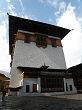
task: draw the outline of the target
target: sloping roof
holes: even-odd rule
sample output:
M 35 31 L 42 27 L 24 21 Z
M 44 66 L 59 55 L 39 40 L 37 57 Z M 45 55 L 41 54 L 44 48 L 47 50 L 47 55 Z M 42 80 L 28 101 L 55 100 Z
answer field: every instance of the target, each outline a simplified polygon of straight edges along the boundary
M 0 80 L 9 80 L 10 78 L 5 76 L 4 74 L 0 73 Z
M 9 15 L 9 46 L 10 54 L 12 50 L 11 46 L 14 40 L 14 36 L 13 35 L 17 33 L 18 30 L 29 31 L 30 32 L 46 34 L 52 36 L 58 37 L 62 39 L 71 31 L 68 29 L 67 29 L 53 25 L 48 24 L 40 22 L 27 19 L 17 17 Z
M 82 63 L 79 64 L 74 66 L 73 66 L 69 68 L 68 67 L 68 71 L 70 71 L 74 72 L 80 70 L 82 70 Z
M 66 72 L 68 70 L 66 69 L 51 69 L 39 68 L 33 68 L 35 67 L 31 68 L 33 67 L 29 68 L 31 67 L 26 67 L 18 66 L 17 68 L 22 70 L 22 72 L 28 71 L 32 71 L 36 72 L 40 71 L 53 72 Z

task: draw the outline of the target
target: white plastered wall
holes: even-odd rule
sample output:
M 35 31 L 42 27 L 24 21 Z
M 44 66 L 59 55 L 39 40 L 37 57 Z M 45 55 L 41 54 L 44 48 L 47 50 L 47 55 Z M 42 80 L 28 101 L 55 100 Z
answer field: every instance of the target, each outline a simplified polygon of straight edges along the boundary
M 68 79 L 64 78 L 64 88 L 65 94 L 76 93 L 77 93 L 77 90 L 75 86 L 74 85 L 73 79 L 71 78 Z M 72 85 L 72 91 L 70 91 L 70 85 Z M 66 89 L 66 83 L 67 84 L 68 92 Z
M 15 46 L 13 59 L 11 71 L 11 75 L 10 86 L 12 87 L 16 87 L 21 86 L 21 82 L 20 84 L 21 80 L 20 75 L 21 75 L 21 71 L 17 69 L 18 66 L 29 67 L 34 67 L 39 68 L 43 65 L 45 64 L 45 65 L 50 67 L 48 68 L 57 69 L 66 69 L 66 65 L 64 55 L 63 50 L 61 46 L 53 47 L 51 45 L 47 45 L 47 47 L 45 49 L 41 47 L 42 48 L 38 48 L 36 45 L 36 43 L 32 42 L 30 44 L 28 43 L 24 43 L 24 41 L 22 40 L 17 40 Z
M 21 85 L 22 87 L 20 91 L 19 90 L 19 95 L 23 95 L 22 96 L 26 95 L 30 93 L 33 93 L 33 84 L 37 84 L 37 92 L 40 93 L 41 92 L 40 79 L 41 78 L 25 78 L 21 80 Z M 29 92 L 26 92 L 26 85 L 29 85 Z M 23 83 L 23 87 L 22 85 Z

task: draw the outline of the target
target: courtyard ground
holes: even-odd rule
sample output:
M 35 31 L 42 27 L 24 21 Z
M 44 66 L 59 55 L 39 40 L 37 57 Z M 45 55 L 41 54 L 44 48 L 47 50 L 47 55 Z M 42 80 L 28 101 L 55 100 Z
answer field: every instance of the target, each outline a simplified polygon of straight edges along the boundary
M 22 97 L 18 96 L 6 96 L 6 98 L 5 102 L 2 102 L 1 98 L 1 94 L 0 97 L 0 110 L 82 110 L 82 94 L 72 94 L 74 95 L 69 95 L 53 96 L 20 96 Z

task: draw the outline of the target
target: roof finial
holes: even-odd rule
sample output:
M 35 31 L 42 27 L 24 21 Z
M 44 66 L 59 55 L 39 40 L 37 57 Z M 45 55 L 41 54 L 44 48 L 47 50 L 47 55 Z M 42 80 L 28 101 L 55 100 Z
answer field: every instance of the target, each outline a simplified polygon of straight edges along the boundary
M 44 66 L 47 66 L 45 64 L 44 62 Z
M 9 13 L 6 14 L 9 16 Z
M 74 30 L 73 28 L 72 31 Z

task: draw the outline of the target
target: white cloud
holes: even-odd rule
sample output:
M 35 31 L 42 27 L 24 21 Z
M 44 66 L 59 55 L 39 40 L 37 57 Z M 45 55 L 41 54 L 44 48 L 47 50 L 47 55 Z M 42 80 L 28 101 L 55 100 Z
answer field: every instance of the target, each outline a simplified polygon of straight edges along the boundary
M 2 22 L 0 24 L 0 70 L 10 72 L 10 61 L 11 61 L 9 53 L 9 48 L 8 37 L 7 39 L 8 32 L 7 27 L 8 29 L 8 25 L 7 21 L 8 23 L 7 16 L 7 12 L 9 12 L 9 14 L 14 15 L 16 15 L 15 8 L 11 2 L 9 1 L 11 0 L 4 0 L 1 5 L 1 7 L 2 7 L 0 11 L 1 19 Z
M 6 2 L 10 3 L 10 0 L 6 0 Z
M 1 26 L 0 24 L 0 37 L 1 35 L 0 40 L 5 37 L 6 33 L 7 33 L 6 26 L 5 22 L 3 21 Z
M 4 20 L 0 26 L 0 70 L 7 71 L 9 72 L 10 68 L 9 70 L 10 58 L 9 54 L 8 56 L 9 52 L 9 45 L 7 41 L 6 34 L 7 34 L 6 23 Z
M 6 16 L 8 14 L 6 12 L 2 12 L 2 16 Z
M 9 14 L 15 16 L 17 16 L 17 14 L 14 10 L 9 13 Z
M 54 13 L 56 17 L 57 16 L 59 15 L 59 14 L 64 12 L 66 8 L 66 2 L 62 1 L 63 2 L 59 2 L 58 5 L 59 8 L 57 9 L 59 10 Z
M 59 9 L 65 9 L 66 7 L 66 2 L 62 1 L 64 2 L 60 2 L 59 7 Z
M 22 18 L 28 19 L 28 16 L 26 15 L 22 15 Z
M 53 6 L 57 6 L 58 2 L 58 0 L 47 0 L 47 2 Z
M 52 6 L 56 7 L 58 3 L 58 0 L 38 0 L 45 5 L 46 3 Z
M 1 19 L 0 28 L 0 70 L 8 72 L 10 72 L 10 65 L 11 59 L 9 53 L 9 46 L 8 39 L 7 34 L 8 36 L 8 29 L 7 31 L 8 26 L 7 11 L 10 15 L 19 16 L 19 15 L 25 18 L 29 18 L 28 17 L 23 11 L 23 15 L 22 12 L 20 15 L 18 12 L 18 15 L 14 6 L 10 0 L 3 0 L 3 1 L 0 5 L 0 10 L 1 8 L 0 13 L 0 21 Z M 22 2 L 20 1 L 22 0 L 18 0 L 21 2 L 21 6 L 23 6 Z M 22 10 L 21 8 L 20 13 Z
M 11 15 L 12 15 L 16 16 L 16 14 L 17 16 L 16 9 L 10 0 L 6 0 L 6 6 L 4 7 L 3 5 L 4 9 L 5 10 Z M 3 12 L 3 11 L 2 10 L 2 12 Z
M 12 10 L 16 8 L 11 4 L 8 5 L 8 10 L 12 11 Z
M 58 25 L 62 24 L 65 28 L 73 29 L 75 26 L 74 25 L 76 20 L 76 16 L 74 11 L 75 7 L 71 6 L 71 4 L 69 4 L 66 11 L 57 19 L 58 24 L 57 22 L 57 26 Z M 72 24 L 73 25 L 70 25 L 70 21 Z
M 23 11 L 24 11 L 24 7 L 22 1 L 23 0 L 19 0 L 21 6 Z
M 47 4 L 55 8 L 56 9 L 58 10 L 54 13 L 55 15 L 56 16 L 57 16 L 64 11 L 65 11 L 66 7 L 66 2 L 65 2 L 62 0 L 63 1 L 55 0 L 38 0 L 45 5 L 46 4 Z
M 57 25 L 60 26 L 65 27 L 63 28 L 75 29 L 72 31 L 62 40 L 64 52 L 66 60 L 67 66 L 68 67 L 70 67 L 79 63 L 81 63 L 82 59 L 82 48 L 81 50 L 82 46 L 82 36 L 81 38 L 82 34 L 82 18 L 76 17 L 76 14 L 74 10 L 75 10 L 75 6 L 74 8 L 71 4 L 69 4 L 66 11 L 61 15 L 57 21 Z

